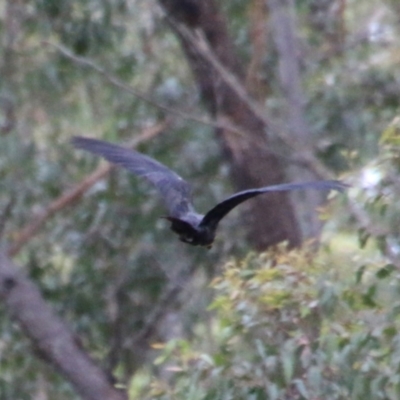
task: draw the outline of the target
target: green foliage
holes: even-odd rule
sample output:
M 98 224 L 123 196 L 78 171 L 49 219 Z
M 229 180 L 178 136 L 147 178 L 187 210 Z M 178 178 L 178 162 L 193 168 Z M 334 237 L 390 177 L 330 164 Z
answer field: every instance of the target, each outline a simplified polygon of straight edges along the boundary
M 376 251 L 398 250 L 400 233 L 398 121 L 393 119 L 398 111 L 399 76 L 398 25 L 392 18 L 399 10 L 398 1 L 371 0 L 346 3 L 346 32 L 349 42 L 337 47 L 338 41 L 331 36 L 341 24 L 330 10 L 331 1 L 304 0 L 296 2 L 304 89 L 307 102 L 307 116 L 315 135 L 315 145 L 323 162 L 338 171 L 351 171 L 354 182 L 349 194 L 372 221 L 373 230 L 349 217 L 345 202 L 338 202 L 332 214 L 336 216 L 329 230 L 332 252 L 315 260 L 300 252 L 286 254 L 284 250 L 228 263 L 221 277 L 213 282 L 215 297 L 208 326 L 204 310 L 212 295 L 204 287 L 228 255 L 243 256 L 249 251 L 239 219 L 232 216 L 223 221 L 215 246 L 209 253 L 180 244 L 159 217 L 165 215 L 160 203 L 149 187 L 123 171 L 115 172 L 87 192 L 83 200 L 49 219 L 43 229 L 24 247 L 16 262 L 24 267 L 47 301 L 81 339 L 85 349 L 124 382 L 132 377 L 132 393 L 139 393 L 153 377 L 153 394 L 147 397 L 198 399 L 315 398 L 396 398 L 398 387 L 398 271 Z M 11 243 L 17 233 L 56 198 L 88 175 L 100 163 L 96 158 L 75 151 L 69 144 L 72 134 L 89 135 L 120 143 L 133 137 L 145 127 L 159 121 L 166 114 L 109 83 L 104 77 L 61 56 L 56 50 L 41 43 L 45 40 L 65 45 L 159 102 L 199 115 L 197 90 L 175 37 L 163 19 L 156 1 L 41 0 L 18 2 L 9 0 L 6 7 L 17 3 L 17 9 L 0 8 L 1 57 L 0 104 L 0 217 L 13 199 L 3 237 Z M 193 182 L 199 211 L 230 193 L 228 175 L 211 127 L 179 118 L 164 134 L 139 148 L 168 165 Z M 24 399 L 43 392 L 50 398 L 74 399 L 70 386 L 43 361 L 2 308 L 0 312 L 0 399 Z M 190 340 L 169 341 L 154 366 L 135 370 L 148 360 L 131 347 L 132 341 L 174 276 L 195 265 L 198 270 L 179 300 L 179 323 Z M 245 71 L 252 54 L 249 31 L 248 1 L 220 1 Z M 281 117 L 282 93 L 277 80 L 277 56 L 269 45 L 258 74 L 268 81 L 267 109 L 277 120 Z M 370 40 L 367 19 L 382 9 L 379 25 L 389 36 L 389 41 Z M 13 104 L 14 126 L 7 134 L 1 130 L 9 118 L 5 104 Z M 338 233 L 339 222 L 348 223 L 347 234 Z M 171 380 L 155 380 L 165 373 Z M 360 252 L 354 231 L 359 233 Z M 359 31 L 365 35 L 363 40 L 357 40 Z
M 400 368 L 398 363 L 400 355 L 399 313 L 400 273 L 391 265 L 368 265 L 357 278 L 345 281 L 338 279 L 337 273 L 330 268 L 331 257 L 322 253 L 317 257 L 304 251 L 289 251 L 284 246 L 260 255 L 250 255 L 242 261 L 231 261 L 225 265 L 222 276 L 214 279 L 212 286 L 215 292 L 215 299 L 209 308 L 216 313 L 210 325 L 210 342 L 201 333 L 193 344 L 183 341 L 168 342 L 157 362 L 165 362 L 173 377 L 168 381 L 154 381 L 148 394 L 139 398 L 166 399 L 306 399 L 397 399 L 400 395 Z
M 378 157 L 366 164 L 358 176 L 355 176 L 354 180 L 358 188 L 354 188 L 352 197 L 358 203 L 357 212 L 364 221 L 366 216 L 370 223 L 359 226 L 358 233 L 360 245 L 363 248 L 367 243 L 370 238 L 375 239 L 376 244 L 381 251 L 385 253 L 390 252 L 396 252 L 400 245 L 400 221 L 399 216 L 400 210 L 398 202 L 398 187 L 399 183 L 398 178 L 400 171 L 400 120 L 397 116 L 383 132 L 380 139 L 379 153 Z M 362 204 L 362 208 L 358 205 Z

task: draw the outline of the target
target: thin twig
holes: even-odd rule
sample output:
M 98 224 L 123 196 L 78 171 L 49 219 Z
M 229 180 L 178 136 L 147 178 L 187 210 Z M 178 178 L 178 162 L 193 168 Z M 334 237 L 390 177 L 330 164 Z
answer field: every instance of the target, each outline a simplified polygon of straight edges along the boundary
M 236 77 L 232 74 L 222 65 L 211 51 L 204 38 L 199 41 L 197 36 L 192 35 L 185 27 L 179 27 L 178 30 L 198 51 L 214 67 L 224 80 L 248 106 L 270 129 L 274 133 L 275 137 L 283 141 L 292 151 L 293 155 L 284 158 L 289 162 L 302 166 L 311 170 L 315 175 L 321 179 L 332 179 L 332 173 L 315 157 L 311 151 L 305 149 L 292 138 L 285 134 L 285 129 L 270 117 L 266 115 L 266 111 L 255 101 L 248 95 L 246 90 L 240 83 Z M 190 120 L 213 127 L 227 130 L 251 141 L 251 136 L 247 135 L 245 129 L 240 127 L 233 123 L 226 117 L 222 116 L 216 121 L 186 113 L 176 109 L 162 105 L 150 97 L 133 88 L 90 59 L 76 55 L 64 46 L 46 41 L 42 44 L 53 47 L 65 57 L 79 65 L 90 68 L 98 73 L 115 86 L 164 111 L 177 116 L 183 119 Z M 283 156 L 277 152 L 269 150 L 279 157 Z
M 250 109 L 266 126 L 272 126 L 272 121 L 267 116 L 264 108 L 250 97 L 246 89 L 235 75 L 228 70 L 218 59 L 213 53 L 204 37 L 200 32 L 196 31 L 197 35 L 193 35 L 189 30 L 189 29 L 178 23 L 177 28 L 180 33 L 198 52 L 203 58 L 207 60 L 225 82 L 236 94 Z
M 85 67 L 88 67 L 98 73 L 115 86 L 131 94 L 145 102 L 155 107 L 168 113 L 179 117 L 183 119 L 190 120 L 206 125 L 218 128 L 228 129 L 241 135 L 245 134 L 244 131 L 235 126 L 225 119 L 221 119 L 220 121 L 215 121 L 202 117 L 186 113 L 174 108 L 163 105 L 149 96 L 144 94 L 138 90 L 127 84 L 93 61 L 87 58 L 76 55 L 64 46 L 43 40 L 44 45 L 53 47 L 61 54 L 75 63 Z
M 312 171 L 315 175 L 321 179 L 332 179 L 332 173 L 314 156 L 313 151 L 302 145 L 300 141 L 293 137 L 289 136 L 286 132 L 286 128 L 272 119 L 267 113 L 265 109 L 256 101 L 249 96 L 246 89 L 241 83 L 236 76 L 229 71 L 218 59 L 210 48 L 204 36 L 199 31 L 195 36 L 184 26 L 177 24 L 177 30 L 217 72 L 224 81 L 249 108 L 254 114 L 258 118 L 267 126 L 276 138 L 284 142 L 294 155 L 290 157 L 294 163 L 302 165 Z
M 83 196 L 85 192 L 97 182 L 109 173 L 113 167 L 112 164 L 108 164 L 99 167 L 82 181 L 74 187 L 66 191 L 60 196 L 48 205 L 47 208 L 35 216 L 33 220 L 24 227 L 20 232 L 16 234 L 15 238 L 8 252 L 9 256 L 15 256 L 21 249 L 39 230 L 47 220 L 57 212 L 61 210 L 75 202 Z M 129 145 L 130 147 L 134 147 L 153 138 L 161 133 L 166 127 L 168 123 L 164 121 L 154 126 L 145 129 L 139 136 L 134 138 Z

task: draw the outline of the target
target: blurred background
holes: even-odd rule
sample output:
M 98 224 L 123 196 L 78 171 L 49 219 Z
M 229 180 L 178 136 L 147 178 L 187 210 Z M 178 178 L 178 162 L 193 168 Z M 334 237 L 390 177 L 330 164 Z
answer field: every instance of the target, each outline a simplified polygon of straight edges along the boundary
M 211 1 L 113 0 L 106 1 L 84 0 L 5 0 L 0 6 L 0 230 L 15 257 L 49 303 L 79 337 L 84 348 L 128 390 L 131 398 L 194 399 L 394 399 L 400 396 L 398 315 L 399 267 L 400 117 L 400 3 L 396 0 Z M 71 147 L 72 135 L 90 136 L 126 145 L 139 138 L 138 150 L 164 163 L 192 183 L 196 208 L 202 213 L 238 189 L 290 181 L 340 178 L 352 185 L 345 195 L 302 193 L 293 197 L 272 195 L 239 207 L 222 222 L 212 250 L 183 245 L 168 228 L 162 204 L 153 187 L 122 170 L 115 170 L 85 186 L 81 195 L 69 199 L 64 196 L 103 164 L 100 159 Z M 0 308 L 0 399 L 78 399 L 71 386 L 40 357 L 5 308 Z M 42 215 L 42 224 L 25 238 L 22 234 Z M 55 210 L 48 208 L 61 199 Z M 237 80 L 228 82 L 232 72 Z

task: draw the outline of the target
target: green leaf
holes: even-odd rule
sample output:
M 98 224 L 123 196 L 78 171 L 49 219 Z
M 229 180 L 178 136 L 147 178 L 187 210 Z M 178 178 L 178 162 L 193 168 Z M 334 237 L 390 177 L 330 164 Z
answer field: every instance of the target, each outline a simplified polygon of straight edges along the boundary
M 396 266 L 395 266 L 392 264 L 388 264 L 376 272 L 375 276 L 379 279 L 383 279 L 386 278 L 391 275 L 393 271 L 397 270 Z

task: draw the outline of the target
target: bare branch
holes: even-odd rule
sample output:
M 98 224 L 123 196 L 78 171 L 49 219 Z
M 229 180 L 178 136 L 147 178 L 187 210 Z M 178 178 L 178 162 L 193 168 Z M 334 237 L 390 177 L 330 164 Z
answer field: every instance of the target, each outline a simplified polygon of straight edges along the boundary
M 85 192 L 97 182 L 109 173 L 113 167 L 110 163 L 99 167 L 82 181 L 74 187 L 65 192 L 51 203 L 40 213 L 35 216 L 33 220 L 18 233 L 15 235 L 15 239 L 9 250 L 8 254 L 11 256 L 15 256 L 21 249 L 39 230 L 47 220 L 57 212 L 61 210 L 75 202 L 83 196 Z M 132 140 L 129 146 L 134 147 L 153 138 L 162 132 L 169 123 L 165 121 L 146 129 L 137 137 Z
M 282 126 L 272 119 L 266 116 L 265 112 L 260 105 L 250 98 L 245 89 L 233 75 L 222 65 L 211 51 L 203 38 L 200 45 L 197 43 L 198 37 L 191 35 L 189 31 L 183 27 L 184 32 L 183 34 L 196 48 L 213 65 L 223 78 L 248 105 L 264 122 L 269 124 L 276 137 L 284 141 L 286 145 L 293 150 L 294 155 L 289 158 L 284 156 L 286 162 L 291 162 L 309 169 L 313 171 L 318 178 L 325 179 L 331 179 L 333 174 L 318 161 L 310 150 L 307 152 L 291 138 L 285 132 Z M 131 87 L 113 75 L 90 59 L 76 55 L 64 46 L 44 41 L 43 43 L 54 48 L 64 56 L 79 65 L 91 68 L 102 76 L 113 85 L 164 111 L 184 119 L 193 121 L 217 128 L 221 128 L 237 134 L 250 142 L 257 141 L 247 134 L 244 128 L 238 126 L 227 117 L 221 116 L 215 121 L 185 113 L 179 110 L 162 105 L 155 100 Z M 274 151 L 269 151 L 279 157 L 283 155 Z
M 267 115 L 267 111 L 256 101 L 251 98 L 247 92 L 246 88 L 241 83 L 238 78 L 227 69 L 218 59 L 210 48 L 205 38 L 199 33 L 195 36 L 185 26 L 175 26 L 178 31 L 196 50 L 206 60 L 210 63 L 224 81 L 249 108 L 265 125 L 269 127 L 271 132 L 275 138 L 282 140 L 292 151 L 294 155 L 290 157 L 292 162 L 303 166 L 315 174 L 315 176 L 321 179 L 332 179 L 332 173 L 313 155 L 313 150 L 302 145 L 300 140 L 286 133 L 287 128 L 283 126 Z M 246 138 L 250 141 L 252 140 L 247 134 Z
M 210 63 L 224 81 L 236 94 L 242 101 L 246 103 L 249 108 L 266 126 L 272 126 L 272 121 L 266 114 L 265 109 L 256 101 L 251 98 L 246 89 L 235 75 L 228 70 L 218 59 L 213 53 L 204 36 L 198 30 L 196 36 L 191 33 L 188 28 L 181 25 L 177 25 L 176 28 L 179 32 L 202 56 L 206 60 Z
M 122 81 L 117 77 L 109 72 L 105 69 L 97 64 L 93 61 L 87 58 L 79 56 L 73 53 L 67 48 L 64 46 L 46 41 L 42 44 L 53 47 L 61 54 L 75 63 L 84 67 L 88 67 L 101 75 L 108 81 L 115 86 L 131 94 L 145 102 L 155 107 L 168 113 L 179 117 L 183 119 L 190 120 L 206 125 L 218 128 L 223 128 L 228 129 L 239 134 L 243 134 L 242 130 L 239 129 L 223 119 L 219 121 L 214 121 L 203 117 L 192 115 L 170 107 L 161 104 L 149 96 L 144 94 Z
M 124 391 L 116 389 L 112 383 L 112 379 L 107 373 L 100 369 L 79 344 L 79 340 L 45 302 L 37 288 L 11 261 L 4 252 L 0 252 L 0 298 L 13 318 L 19 325 L 22 331 L 30 338 L 42 357 L 53 365 L 59 373 L 65 377 L 85 400 L 127 400 L 127 395 Z

